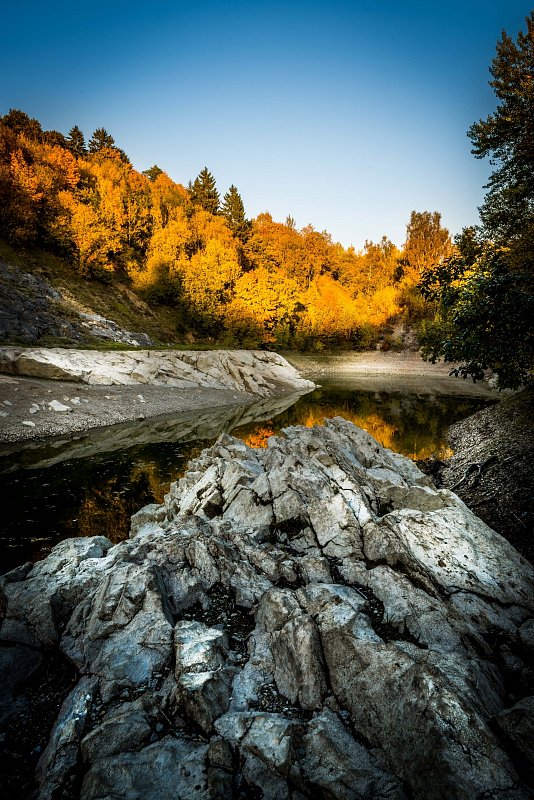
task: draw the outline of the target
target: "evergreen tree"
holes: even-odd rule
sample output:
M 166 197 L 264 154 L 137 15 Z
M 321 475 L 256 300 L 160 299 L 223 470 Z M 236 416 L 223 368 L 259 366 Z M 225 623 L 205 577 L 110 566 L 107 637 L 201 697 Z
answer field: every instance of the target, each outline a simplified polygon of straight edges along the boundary
M 216 183 L 213 176 L 206 167 L 203 168 L 191 186 L 191 182 L 188 187 L 190 192 L 192 202 L 196 205 L 200 205 L 203 209 L 213 214 L 217 214 L 219 207 L 219 194 L 216 188 Z
M 238 239 L 244 242 L 248 239 L 251 227 L 250 221 L 246 219 L 244 207 L 241 197 L 236 187 L 233 184 L 225 195 L 221 209 L 221 213 L 225 218 L 230 229 Z
M 490 157 L 490 162 L 497 167 L 490 177 L 487 194 L 480 210 L 483 226 L 481 231 L 466 229 L 456 241 L 458 254 L 424 273 L 421 288 L 424 295 L 438 304 L 438 315 L 425 331 L 422 341 L 427 358 L 464 362 L 457 373 L 479 379 L 487 368 L 496 372 L 500 388 L 517 388 L 534 380 L 534 184 L 534 11 L 526 18 L 527 32 L 519 34 L 516 43 L 503 31 L 490 71 L 493 79 L 490 83 L 499 101 L 496 112 L 473 125 L 468 132 L 474 146 L 473 153 L 478 158 Z
M 67 139 L 67 147 L 73 154 L 79 157 L 86 155 L 87 151 L 85 140 L 83 133 L 79 127 L 76 125 L 70 129 Z
M 499 101 L 496 112 L 472 125 L 468 132 L 473 145 L 473 154 L 480 159 L 489 157 L 492 164 L 497 166 L 488 183 L 489 190 L 480 211 L 486 235 L 494 241 L 518 249 L 523 255 L 532 258 L 534 247 L 534 10 L 526 17 L 527 33 L 520 32 L 515 43 L 504 31 L 497 45 L 495 57 L 490 68 L 493 79 L 490 83 Z
M 107 132 L 105 128 L 102 127 L 95 130 L 89 142 L 89 153 L 96 153 L 105 148 L 115 148 L 115 139 Z
M 7 114 L 0 118 L 0 122 L 17 134 L 22 134 L 31 139 L 41 139 L 42 131 L 41 125 L 38 120 L 30 117 L 24 112 L 18 109 L 10 109 Z
M 159 175 L 163 174 L 163 170 L 155 164 L 146 170 L 144 170 L 142 174 L 146 176 L 153 183 L 159 176 Z
M 44 131 L 41 138 L 43 142 L 49 145 L 56 146 L 63 148 L 67 148 L 67 142 L 66 138 L 63 134 L 59 132 L 54 130 Z

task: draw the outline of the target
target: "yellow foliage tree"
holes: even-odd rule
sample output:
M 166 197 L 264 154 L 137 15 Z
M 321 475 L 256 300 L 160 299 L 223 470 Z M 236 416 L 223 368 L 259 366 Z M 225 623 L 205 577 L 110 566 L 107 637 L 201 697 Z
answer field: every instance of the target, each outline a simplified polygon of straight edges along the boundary
M 226 323 L 228 327 L 247 323 L 255 330 L 261 330 L 264 343 L 274 342 L 283 333 L 295 326 L 297 313 L 300 302 L 300 291 L 297 283 L 279 271 L 270 271 L 261 267 L 242 275 L 236 283 L 234 290 L 234 298 L 228 307 L 226 314 Z
M 192 309 L 207 322 L 211 320 L 218 321 L 222 318 L 225 304 L 231 299 L 232 289 L 240 273 L 240 268 L 235 247 L 228 246 L 217 239 L 210 239 L 203 250 L 199 250 L 190 259 L 182 259 L 176 268 L 182 271 L 185 295 Z

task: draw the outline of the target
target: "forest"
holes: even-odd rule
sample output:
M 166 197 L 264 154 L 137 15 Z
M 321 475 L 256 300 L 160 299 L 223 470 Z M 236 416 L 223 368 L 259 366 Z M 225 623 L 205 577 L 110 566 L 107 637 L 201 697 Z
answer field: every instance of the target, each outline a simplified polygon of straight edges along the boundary
M 0 237 L 17 248 L 38 248 L 62 256 L 81 280 L 99 282 L 121 280 L 154 308 L 172 308 L 177 341 L 212 343 L 228 347 L 265 347 L 309 349 L 328 347 L 364 348 L 378 345 L 383 349 L 402 346 L 393 324 L 400 321 L 416 331 L 424 358 L 457 363 L 456 373 L 476 380 L 492 369 L 500 387 L 516 388 L 532 381 L 534 358 L 534 11 L 515 41 L 503 31 L 490 70 L 491 84 L 498 102 L 495 112 L 473 124 L 468 132 L 475 158 L 488 159 L 493 168 L 480 212 L 480 226 L 465 228 L 452 240 L 437 211 L 411 211 L 402 249 L 384 236 L 379 242 L 367 241 L 361 251 L 334 242 L 328 232 L 307 226 L 299 230 L 290 214 L 283 223 L 274 220 L 268 211 L 248 220 L 240 193 L 232 184 L 221 199 L 213 174 L 205 166 L 187 186 L 177 183 L 156 164 L 140 173 L 104 127 L 96 129 L 88 140 L 76 124 L 66 134 L 44 130 L 38 120 L 14 108 L 0 118 Z
M 0 235 L 15 247 L 39 247 L 64 257 L 79 276 L 89 281 L 125 281 L 152 306 L 171 306 L 175 313 L 177 335 L 232 346 L 268 346 L 315 349 L 327 346 L 368 347 L 380 338 L 383 348 L 398 345 L 388 324 L 403 314 L 415 322 L 427 313 L 427 305 L 416 286 L 424 269 L 452 255 L 455 248 L 438 212 L 412 212 L 403 249 L 399 249 L 385 236 L 378 242 L 367 241 L 362 251 L 333 242 L 331 236 L 308 225 L 299 231 L 290 215 L 283 223 L 274 221 L 267 211 L 249 221 L 238 189 L 232 185 L 221 199 L 213 174 L 205 167 L 187 186 L 177 183 L 156 165 L 142 172 L 135 170 L 126 154 L 104 128 L 96 129 L 88 141 L 76 124 L 67 134 L 43 130 L 40 122 L 14 108 L 0 118 Z

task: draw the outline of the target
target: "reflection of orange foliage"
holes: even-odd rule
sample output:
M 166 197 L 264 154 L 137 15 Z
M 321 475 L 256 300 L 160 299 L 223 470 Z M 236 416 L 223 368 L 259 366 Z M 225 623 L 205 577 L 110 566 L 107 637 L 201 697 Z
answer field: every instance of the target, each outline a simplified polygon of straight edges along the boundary
M 240 436 L 240 437 L 244 443 L 253 448 L 266 448 L 268 440 L 271 436 L 275 434 L 275 430 L 272 421 L 250 432 Z M 236 431 L 235 435 L 240 435 Z

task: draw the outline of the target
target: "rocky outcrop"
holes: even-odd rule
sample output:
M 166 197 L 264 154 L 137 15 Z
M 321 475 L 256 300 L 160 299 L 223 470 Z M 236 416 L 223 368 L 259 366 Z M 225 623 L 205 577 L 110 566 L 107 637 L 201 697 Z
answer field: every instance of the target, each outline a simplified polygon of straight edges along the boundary
M 53 288 L 43 277 L 22 271 L 15 266 L 9 265 L 0 259 L 0 341 L 21 341 L 32 345 L 44 337 L 60 338 L 73 342 L 87 342 L 91 340 L 110 341 L 136 346 L 149 346 L 153 343 L 147 334 L 128 331 L 122 328 L 113 321 L 97 314 L 80 312 L 72 307 L 57 289 Z
M 283 358 L 276 353 L 259 351 L 227 351 L 223 350 L 205 351 L 140 351 L 105 352 L 61 349 L 57 348 L 20 348 L 9 347 L 0 349 L 0 372 L 55 380 L 80 382 L 95 385 L 144 385 L 173 387 L 183 389 L 191 389 L 200 387 L 212 389 L 230 389 L 262 397 L 272 395 L 282 388 L 286 390 L 309 390 L 315 385 L 311 382 L 301 378 L 296 370 Z
M 66 698 L 37 767 L 38 797 L 123 798 L 138 799 L 256 797 L 276 799 L 331 798 L 519 799 L 531 797 L 533 677 L 534 574 L 530 564 L 448 490 L 436 490 L 412 462 L 379 446 L 368 434 L 339 418 L 318 429 L 290 428 L 260 451 L 226 435 L 192 462 L 186 475 L 172 486 L 162 505 L 147 506 L 132 518 L 131 539 L 114 546 L 104 537 L 64 541 L 43 562 L 18 569 L 3 577 L 1 642 L 9 643 L 11 662 L 19 655 L 21 672 L 33 668 L 29 653 L 58 648 L 77 669 L 78 681 Z

